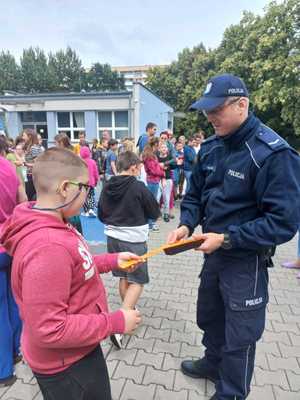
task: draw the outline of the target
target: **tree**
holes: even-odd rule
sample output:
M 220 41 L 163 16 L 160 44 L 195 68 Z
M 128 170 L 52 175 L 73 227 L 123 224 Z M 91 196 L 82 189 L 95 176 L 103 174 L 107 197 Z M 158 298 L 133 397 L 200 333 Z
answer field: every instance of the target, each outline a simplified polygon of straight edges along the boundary
M 0 74 L 1 78 L 0 83 L 0 92 L 3 94 L 5 90 L 11 90 L 15 91 L 19 90 L 20 84 L 20 71 L 18 66 L 13 55 L 11 55 L 9 51 L 5 52 L 3 50 L 0 54 Z
M 147 85 L 156 93 L 173 107 L 177 111 L 185 112 L 185 118 L 176 119 L 175 128 L 176 134 L 184 134 L 189 136 L 195 132 L 200 125 L 207 130 L 209 129 L 205 118 L 200 113 L 189 113 L 188 109 L 190 105 L 202 92 L 206 82 L 209 73 L 213 72 L 215 67 L 214 56 L 214 52 L 210 50 L 206 50 L 202 43 L 191 50 L 187 48 L 182 51 L 178 56 L 178 60 L 167 67 L 155 67 L 150 70 L 147 80 Z
M 275 2 L 270 3 L 263 18 L 246 12 L 240 24 L 229 28 L 225 31 L 223 40 L 217 54 L 219 66 L 219 71 L 231 72 L 243 77 L 251 93 L 251 98 L 257 115 L 269 125 L 287 137 L 293 134 L 300 135 L 300 117 L 299 113 L 300 105 L 300 83 L 299 79 L 300 53 L 300 31 L 299 27 L 300 21 L 300 3 L 296 0 L 287 0 L 279 4 Z
M 125 86 L 124 77 L 120 75 L 116 71 L 112 71 L 109 64 L 105 64 L 95 63 L 87 73 L 86 71 L 85 80 L 85 86 L 86 90 L 104 91 L 111 90 L 124 90 Z
M 69 47 L 65 50 L 58 50 L 55 54 L 51 53 L 49 55 L 49 60 L 48 64 L 50 79 L 50 87 L 52 91 L 79 91 L 83 88 L 84 82 L 84 78 L 85 72 L 80 59 L 77 55 L 75 51 Z
M 50 77 L 48 67 L 48 61 L 44 51 L 37 47 L 37 48 L 30 47 L 29 49 L 23 50 L 23 54 L 20 61 L 21 68 L 22 90 L 25 92 L 46 92 L 50 90 L 51 86 Z
M 220 46 L 214 50 L 206 50 L 202 44 L 191 50 L 185 48 L 178 56 L 178 60 L 174 62 L 167 68 L 163 70 L 155 68 L 149 73 L 148 86 L 172 105 L 176 111 L 186 111 L 188 106 L 202 93 L 206 82 L 213 75 L 226 72 L 241 76 L 249 89 L 251 95 L 250 100 L 256 113 L 263 121 L 286 137 L 292 142 L 296 135 L 300 136 L 300 5 L 299 0 L 285 0 L 279 3 L 274 1 L 269 4 L 263 16 L 257 16 L 252 13 L 245 12 L 239 24 L 231 26 L 225 30 Z M 176 129 L 188 129 L 193 133 L 200 125 L 205 129 L 205 121 L 200 115 L 188 116 L 184 119 L 176 122 Z

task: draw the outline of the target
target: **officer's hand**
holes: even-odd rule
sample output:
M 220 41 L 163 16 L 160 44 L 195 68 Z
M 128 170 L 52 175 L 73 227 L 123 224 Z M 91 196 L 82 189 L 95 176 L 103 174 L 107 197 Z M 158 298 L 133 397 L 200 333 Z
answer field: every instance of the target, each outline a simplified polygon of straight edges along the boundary
M 186 226 L 182 226 L 178 228 L 170 233 L 169 234 L 167 238 L 167 244 L 171 244 L 176 242 L 177 241 L 188 238 L 189 232 L 188 228 Z
M 197 248 L 196 251 L 201 251 L 207 254 L 210 254 L 219 248 L 223 244 L 224 238 L 224 234 L 210 233 L 206 233 L 204 234 L 193 234 L 192 238 L 197 240 L 200 239 L 204 240 L 200 247 Z

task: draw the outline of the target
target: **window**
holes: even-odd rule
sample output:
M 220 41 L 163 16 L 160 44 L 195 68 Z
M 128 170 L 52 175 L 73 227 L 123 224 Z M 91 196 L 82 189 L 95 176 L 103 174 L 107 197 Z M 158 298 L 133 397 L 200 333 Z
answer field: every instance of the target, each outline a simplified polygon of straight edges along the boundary
M 112 127 L 112 112 L 99 112 L 98 115 L 98 120 L 99 128 L 101 127 L 103 128 Z
M 70 127 L 70 113 L 68 112 L 58 112 L 57 115 L 58 124 L 58 128 L 61 128 Z
M 84 112 L 57 112 L 57 129 L 59 133 L 64 132 L 69 136 L 72 141 L 80 139 L 79 138 L 79 133 L 85 131 L 85 125 Z
M 29 111 L 31 112 L 21 112 L 21 120 L 23 123 L 27 123 L 40 122 L 38 123 L 44 122 L 46 123 L 47 121 L 46 112 L 35 112 Z
M 128 111 L 102 111 L 98 113 L 98 137 L 101 138 L 104 131 L 109 131 L 111 137 L 117 139 L 121 139 L 129 136 L 129 124 Z

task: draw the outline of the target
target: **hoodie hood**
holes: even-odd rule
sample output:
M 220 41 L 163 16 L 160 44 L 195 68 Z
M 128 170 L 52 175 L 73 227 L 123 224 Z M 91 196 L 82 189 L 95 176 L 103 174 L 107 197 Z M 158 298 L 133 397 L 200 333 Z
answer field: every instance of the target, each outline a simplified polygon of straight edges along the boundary
M 36 203 L 32 202 L 27 202 L 19 205 L 14 209 L 12 216 L 8 218 L 1 228 L 0 237 L 0 242 L 9 254 L 13 256 L 17 247 L 26 236 L 41 229 L 52 228 L 63 230 L 67 230 L 68 229 L 67 225 L 57 218 L 45 212 L 33 210 L 32 206 Z M 40 243 L 43 243 L 42 239 Z
M 118 176 L 114 176 L 107 182 L 106 187 L 106 192 L 109 197 L 115 199 L 113 200 L 118 200 L 124 197 L 125 194 L 136 181 L 136 177 L 132 176 L 124 175 L 120 175 Z
M 87 159 L 91 158 L 91 154 L 90 149 L 86 146 L 84 146 L 80 148 L 80 157 L 83 159 Z

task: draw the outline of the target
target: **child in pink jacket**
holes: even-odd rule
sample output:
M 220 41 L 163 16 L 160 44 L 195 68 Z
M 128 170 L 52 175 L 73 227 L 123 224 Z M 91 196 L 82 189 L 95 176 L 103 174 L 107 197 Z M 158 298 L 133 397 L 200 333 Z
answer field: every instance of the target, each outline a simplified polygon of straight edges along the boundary
M 83 206 L 84 210 L 84 216 L 96 217 L 95 208 L 95 189 L 94 189 L 97 185 L 99 179 L 99 175 L 97 165 L 95 161 L 91 158 L 91 154 L 90 149 L 86 146 L 80 147 L 80 157 L 84 160 L 88 167 L 89 179 L 89 183 L 90 189 L 86 201 Z
M 42 392 L 44 400 L 67 400 L 92 399 L 111 400 L 109 377 L 104 357 L 99 343 L 108 336 L 117 333 L 131 333 L 140 322 L 139 311 L 120 309 L 114 312 L 109 311 L 104 287 L 100 274 L 117 269 L 124 261 L 132 259 L 139 260 L 138 256 L 127 252 L 111 254 L 92 255 L 85 240 L 66 220 L 77 214 L 84 202 L 89 188 L 89 177 L 87 167 L 83 160 L 67 149 L 50 148 L 37 158 L 33 168 L 33 178 L 37 193 L 37 202 L 23 203 L 16 207 L 13 213 L 1 227 L 0 242 L 9 255 L 13 257 L 12 274 L 11 278 L 13 293 L 19 308 L 23 326 L 21 343 L 23 356 L 33 371 Z

